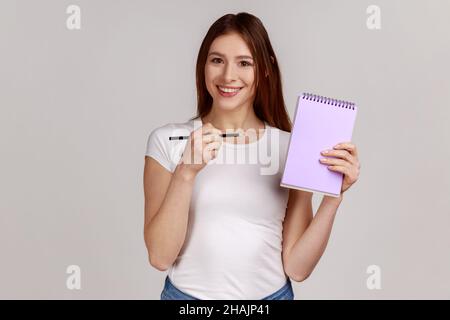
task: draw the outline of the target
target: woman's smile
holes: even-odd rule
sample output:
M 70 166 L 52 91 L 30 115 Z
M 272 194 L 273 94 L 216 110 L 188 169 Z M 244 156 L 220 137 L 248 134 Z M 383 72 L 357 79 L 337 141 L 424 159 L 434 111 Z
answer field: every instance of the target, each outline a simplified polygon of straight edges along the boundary
M 219 94 L 223 97 L 233 97 L 235 96 L 241 91 L 242 87 L 228 87 L 216 86 L 218 89 Z

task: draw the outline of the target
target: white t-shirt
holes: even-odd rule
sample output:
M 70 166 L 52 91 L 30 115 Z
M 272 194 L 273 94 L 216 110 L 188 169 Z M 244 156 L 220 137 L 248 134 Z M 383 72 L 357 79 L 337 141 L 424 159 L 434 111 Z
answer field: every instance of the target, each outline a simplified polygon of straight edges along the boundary
M 273 293 L 285 285 L 287 279 L 282 262 L 282 228 L 290 189 L 279 187 L 285 163 L 290 133 L 270 126 L 265 122 L 264 134 L 257 140 L 248 144 L 237 144 L 223 141 L 216 158 L 210 161 L 196 176 L 190 204 L 186 239 L 177 259 L 167 272 L 172 283 L 181 291 L 203 300 L 214 299 L 254 299 L 259 300 Z M 146 155 L 152 157 L 170 172 L 174 172 L 186 145 L 187 140 L 169 140 L 169 136 L 186 135 L 203 125 L 199 118 L 182 123 L 172 123 L 156 128 L 150 133 L 147 144 Z

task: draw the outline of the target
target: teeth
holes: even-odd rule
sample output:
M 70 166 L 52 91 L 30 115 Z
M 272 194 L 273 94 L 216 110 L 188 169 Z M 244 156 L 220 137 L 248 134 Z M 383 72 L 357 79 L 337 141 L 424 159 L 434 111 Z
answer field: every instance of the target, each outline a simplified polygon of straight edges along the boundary
M 224 92 L 230 93 L 239 91 L 240 89 L 241 88 L 235 89 L 224 88 L 219 86 L 219 89 Z

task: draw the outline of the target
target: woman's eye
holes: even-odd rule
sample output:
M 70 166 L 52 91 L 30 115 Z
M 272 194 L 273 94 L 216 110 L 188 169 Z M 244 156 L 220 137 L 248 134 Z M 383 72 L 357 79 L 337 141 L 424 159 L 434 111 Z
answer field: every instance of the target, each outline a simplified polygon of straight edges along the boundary
M 247 66 L 252 66 L 252 64 L 246 61 L 241 61 L 241 64 L 246 67 Z M 216 62 L 220 63 L 221 59 L 219 58 L 215 58 L 211 59 L 211 62 L 216 63 Z

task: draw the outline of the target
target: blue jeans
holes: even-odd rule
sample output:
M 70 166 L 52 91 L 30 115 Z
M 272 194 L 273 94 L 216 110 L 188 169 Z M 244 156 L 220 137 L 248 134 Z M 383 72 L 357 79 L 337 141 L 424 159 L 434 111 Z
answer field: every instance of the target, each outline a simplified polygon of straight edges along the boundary
M 183 292 L 174 286 L 170 280 L 168 276 L 166 276 L 164 287 L 159 299 L 164 300 L 201 300 Z M 261 300 L 294 300 L 294 295 L 291 282 L 288 277 L 286 284 L 280 289 L 268 296 Z

